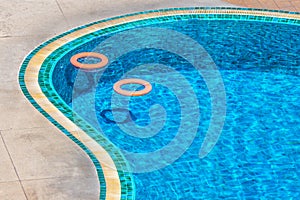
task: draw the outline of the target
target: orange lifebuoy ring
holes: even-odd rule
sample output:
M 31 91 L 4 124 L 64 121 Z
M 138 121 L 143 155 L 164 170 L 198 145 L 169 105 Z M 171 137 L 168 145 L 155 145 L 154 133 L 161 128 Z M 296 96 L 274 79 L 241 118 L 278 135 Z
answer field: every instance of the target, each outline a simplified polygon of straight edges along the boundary
M 104 55 L 99 53 L 93 52 L 81 52 L 83 53 L 79 53 L 71 57 L 70 61 L 74 66 L 78 68 L 90 70 L 91 69 L 96 69 L 101 68 L 107 65 L 108 61 L 108 58 Z M 93 64 L 86 64 L 78 62 L 79 57 L 80 58 L 84 58 L 85 57 L 92 57 L 101 59 L 101 61 L 97 63 Z
M 148 82 L 144 80 L 140 79 L 136 79 L 132 78 L 133 79 L 124 79 L 119 81 L 115 83 L 113 87 L 114 91 L 118 93 L 119 94 L 126 96 L 141 96 L 149 93 L 152 89 L 152 85 Z M 125 90 L 120 87 L 126 84 L 139 84 L 144 86 L 144 89 L 137 91 L 135 91 Z

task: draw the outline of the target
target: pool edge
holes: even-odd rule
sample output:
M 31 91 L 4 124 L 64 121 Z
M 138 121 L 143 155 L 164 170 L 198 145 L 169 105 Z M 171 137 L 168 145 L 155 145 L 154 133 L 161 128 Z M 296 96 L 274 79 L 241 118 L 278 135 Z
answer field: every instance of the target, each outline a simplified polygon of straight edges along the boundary
M 56 126 L 81 147 L 89 156 L 92 160 L 96 168 L 102 167 L 104 177 L 99 176 L 100 187 L 101 189 L 101 180 L 105 179 L 106 199 L 120 199 L 122 191 L 120 184 L 117 167 L 113 173 L 110 169 L 103 169 L 103 163 L 108 162 L 114 162 L 107 151 L 95 142 L 83 131 L 60 111 L 57 107 L 50 102 L 47 96 L 43 93 L 38 79 L 39 71 L 47 57 L 56 49 L 67 43 L 80 37 L 98 30 L 109 27 L 129 22 L 146 19 L 167 16 L 194 14 L 220 15 L 224 15 L 224 19 L 228 16 L 232 15 L 253 16 L 281 18 L 295 20 L 300 20 L 300 13 L 281 11 L 273 11 L 257 9 L 233 8 L 204 8 L 201 7 L 197 8 L 180 8 L 164 9 L 153 11 L 146 11 L 108 19 L 93 23 L 73 29 L 51 39 L 44 43 L 34 50 L 25 58 L 19 73 L 19 83 L 23 92 L 32 104 Z M 105 162 L 103 162 L 103 155 L 105 155 Z M 109 177 L 113 177 L 111 180 L 107 179 Z

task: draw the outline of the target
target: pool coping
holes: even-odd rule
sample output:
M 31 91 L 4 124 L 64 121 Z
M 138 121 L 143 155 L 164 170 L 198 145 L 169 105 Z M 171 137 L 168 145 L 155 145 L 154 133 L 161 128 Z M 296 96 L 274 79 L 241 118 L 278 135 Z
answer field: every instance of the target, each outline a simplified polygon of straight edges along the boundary
M 71 121 L 66 112 L 55 105 L 48 99 L 53 97 L 47 95 L 41 86 L 40 71 L 49 55 L 57 49 L 66 44 L 79 38 L 97 31 L 126 23 L 128 23 L 150 19 L 183 15 L 200 15 L 204 17 L 200 19 L 225 19 L 250 20 L 294 24 L 300 25 L 300 13 L 284 11 L 259 9 L 218 7 L 219 8 L 196 7 L 191 8 L 172 8 L 148 11 L 135 13 L 107 19 L 91 23 L 68 31 L 49 40 L 42 44 L 30 53 L 24 60 L 19 73 L 19 83 L 24 94 L 35 107 L 56 126 L 83 149 L 89 156 L 93 162 L 97 171 L 100 184 L 100 199 L 134 199 L 133 186 L 129 187 L 129 190 L 122 188 L 117 166 L 115 166 L 115 162 L 107 151 L 102 146 L 97 143 L 78 126 Z M 114 166 L 113 170 L 111 166 Z

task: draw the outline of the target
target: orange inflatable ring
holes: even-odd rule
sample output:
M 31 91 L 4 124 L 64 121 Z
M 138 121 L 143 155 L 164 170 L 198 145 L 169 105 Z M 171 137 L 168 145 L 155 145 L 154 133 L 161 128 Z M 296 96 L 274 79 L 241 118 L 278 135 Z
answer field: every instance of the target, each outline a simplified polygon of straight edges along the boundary
M 136 79 L 132 78 L 133 79 L 124 79 L 119 81 L 115 83 L 113 87 L 114 91 L 118 93 L 119 94 L 126 96 L 141 96 L 149 93 L 152 89 L 152 85 L 148 82 L 144 80 L 140 79 Z M 136 91 L 125 90 L 121 88 L 121 87 L 126 84 L 139 84 L 144 86 L 144 89 Z
M 85 69 L 89 70 L 92 69 L 96 69 L 101 68 L 107 65 L 108 61 L 108 58 L 104 55 L 99 53 L 93 52 L 81 52 L 83 53 L 79 53 L 71 57 L 70 62 L 76 67 L 81 69 Z M 85 57 L 92 57 L 101 59 L 101 61 L 97 63 L 93 64 L 86 64 L 78 62 L 79 57 L 80 58 L 84 58 Z

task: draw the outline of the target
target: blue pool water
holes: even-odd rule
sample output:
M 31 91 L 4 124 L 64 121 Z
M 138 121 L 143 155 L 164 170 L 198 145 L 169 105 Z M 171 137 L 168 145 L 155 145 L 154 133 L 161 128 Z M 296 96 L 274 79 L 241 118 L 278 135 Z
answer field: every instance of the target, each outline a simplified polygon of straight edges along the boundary
M 87 84 L 81 84 L 75 96 L 72 93 L 79 71 L 68 63 L 71 56 L 79 52 L 95 50 L 99 44 L 114 34 L 96 38 L 92 41 L 75 49 L 61 58 L 53 72 L 53 83 L 60 96 L 71 106 L 74 101 L 82 102 L 90 100 L 91 87 L 95 87 L 93 99 L 98 127 L 109 140 L 119 148 L 128 152 L 141 153 L 153 152 L 162 148 L 175 139 L 183 117 L 181 112 L 182 106 L 200 111 L 199 119 L 195 119 L 192 111 L 187 119 L 197 124 L 197 133 L 190 146 L 185 147 L 183 154 L 179 158 L 160 169 L 143 173 L 133 173 L 136 199 L 298 199 L 300 195 L 300 86 L 300 26 L 259 22 L 226 20 L 213 21 L 192 19 L 179 21 L 145 25 L 145 26 L 164 28 L 184 34 L 196 41 L 204 48 L 216 65 L 222 78 L 226 94 L 226 116 L 222 133 L 212 151 L 205 158 L 199 158 L 199 151 L 210 123 L 212 111 L 212 100 L 206 83 L 191 63 L 182 57 L 164 49 L 144 48 L 129 52 L 119 57 L 107 66 L 99 78 L 97 72 L 84 72 Z M 117 117 L 110 112 L 103 114 L 103 110 L 112 110 L 122 106 L 122 97 L 118 97 L 113 90 L 113 85 L 127 73 L 131 77 L 154 80 L 152 84 L 153 89 L 148 95 L 128 98 L 130 115 L 126 110 L 119 110 Z M 162 121 L 164 126 L 159 129 L 150 137 L 136 137 L 123 130 L 118 123 L 113 123 L 114 119 L 126 126 L 129 115 L 138 127 L 145 127 L 154 122 L 158 124 Z M 155 112 L 150 119 L 149 108 L 158 104 L 164 108 L 165 118 Z M 186 79 L 194 94 L 190 94 L 184 87 L 179 87 L 182 83 L 178 81 L 182 76 Z M 197 97 L 196 104 L 180 105 L 178 96 L 186 98 L 184 102 L 194 102 L 188 98 L 194 95 Z M 96 123 L 90 119 L 82 106 L 76 110 L 81 113 L 90 124 Z M 178 85 L 179 90 L 173 91 L 163 83 L 172 81 L 174 86 Z M 144 129 L 139 130 L 135 134 L 143 133 Z M 129 72 L 142 65 L 137 71 Z M 160 65 L 169 66 L 165 69 Z M 112 103 L 112 97 L 117 101 Z M 98 77 L 99 81 L 93 86 Z

